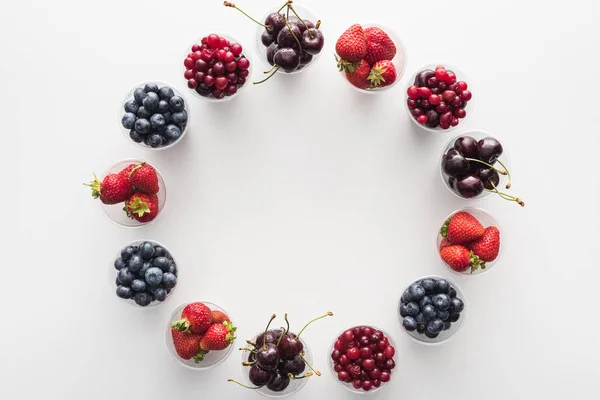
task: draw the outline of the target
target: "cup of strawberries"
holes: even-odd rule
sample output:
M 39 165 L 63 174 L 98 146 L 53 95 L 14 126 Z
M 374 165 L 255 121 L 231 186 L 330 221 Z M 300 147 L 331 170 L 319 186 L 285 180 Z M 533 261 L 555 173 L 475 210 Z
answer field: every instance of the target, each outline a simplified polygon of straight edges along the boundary
M 367 24 L 353 24 L 339 37 L 336 43 L 336 53 L 335 57 L 339 71 L 346 81 L 362 92 L 375 93 L 391 89 L 401 78 L 405 72 L 406 57 L 403 44 L 397 35 L 391 29 L 380 24 L 371 23 Z

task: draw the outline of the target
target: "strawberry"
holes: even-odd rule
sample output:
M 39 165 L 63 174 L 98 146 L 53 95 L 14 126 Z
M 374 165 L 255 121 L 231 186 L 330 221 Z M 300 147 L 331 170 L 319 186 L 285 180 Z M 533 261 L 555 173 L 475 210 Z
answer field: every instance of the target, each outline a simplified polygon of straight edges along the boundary
M 232 322 L 224 322 L 221 324 L 215 324 L 211 325 L 202 338 L 200 342 L 200 348 L 205 351 L 222 350 L 226 348 L 234 342 L 235 338 L 234 334 L 237 328 L 233 327 Z
M 470 268 L 472 272 L 480 266 L 483 270 L 485 267 L 485 263 L 480 260 L 475 254 L 466 247 L 461 245 L 452 245 L 444 248 L 440 252 L 441 257 L 454 271 L 463 272 Z
M 129 217 L 140 222 L 148 222 L 153 220 L 158 214 L 158 198 L 156 195 L 152 195 L 139 192 L 136 192 L 126 201 L 124 209 Z
M 341 60 L 336 57 L 336 59 L 338 62 L 338 68 L 342 71 L 346 72 L 345 76 L 350 83 L 356 87 L 361 89 L 365 89 L 370 83 L 367 78 L 369 75 L 371 68 L 369 64 L 365 60 L 361 60 L 356 63 L 351 63 L 345 60 Z
M 440 243 L 439 248 L 440 252 L 443 248 L 451 246 L 451 244 L 448 239 L 444 237 Z
M 137 165 L 138 164 L 131 164 L 129 165 L 118 173 L 118 174 L 123 176 L 127 178 L 128 179 L 131 172 Z
M 126 177 L 124 177 L 118 174 L 109 174 L 100 182 L 94 173 L 94 181 L 88 184 L 83 184 L 92 188 L 92 194 L 93 198 L 100 198 L 101 202 L 105 204 L 116 204 L 128 200 L 133 192 L 133 188 Z
M 173 323 L 171 327 L 180 331 L 191 332 L 197 334 L 204 334 L 213 323 L 213 317 L 210 308 L 200 302 L 195 302 L 187 305 L 183 310 L 180 320 Z
M 360 24 L 354 24 L 343 33 L 338 39 L 336 43 L 336 51 L 341 59 L 351 62 L 357 62 L 363 59 L 367 52 L 367 41 L 366 41 L 363 29 Z
M 223 322 L 230 321 L 228 315 L 220 311 L 212 311 L 212 318 L 213 324 L 222 324 Z
M 497 227 L 491 226 L 486 228 L 483 236 L 479 239 L 469 244 L 469 248 L 482 260 L 485 261 L 490 262 L 496 259 L 498 255 L 500 247 L 500 233 Z
M 390 85 L 396 81 L 397 74 L 396 69 L 394 65 L 391 61 L 387 60 L 383 60 L 375 63 L 372 68 L 368 77 L 372 87 L 384 87 Z
M 155 194 L 159 192 L 158 177 L 156 171 L 152 166 L 146 163 L 141 163 L 130 170 L 129 175 L 129 179 L 132 186 L 138 191 L 149 194 Z M 123 172 L 131 167 L 127 167 Z
M 392 60 L 396 54 L 396 47 L 394 43 L 386 33 L 382 29 L 375 27 L 369 27 L 364 30 L 365 37 L 367 42 L 367 52 L 364 58 L 371 66 L 374 66 L 376 62 L 384 60 Z
M 174 346 L 178 355 L 184 360 L 188 360 L 196 357 L 200 352 L 200 342 L 203 336 L 194 334 L 187 332 L 182 332 L 175 329 L 171 329 L 173 340 Z
M 443 237 L 447 237 L 451 244 L 465 244 L 481 238 L 484 234 L 484 228 L 478 220 L 470 214 L 466 212 L 458 212 L 447 221 L 445 223 L 440 232 Z

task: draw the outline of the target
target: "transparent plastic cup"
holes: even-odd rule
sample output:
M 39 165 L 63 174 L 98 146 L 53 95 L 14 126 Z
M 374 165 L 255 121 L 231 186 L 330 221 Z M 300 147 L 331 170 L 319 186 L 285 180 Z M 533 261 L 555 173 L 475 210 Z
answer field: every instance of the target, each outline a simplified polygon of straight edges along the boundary
M 448 190 L 456 196 L 462 199 L 469 200 L 485 200 L 497 194 L 484 190 L 483 192 L 476 196 L 468 198 L 462 196 L 454 190 L 450 183 L 450 177 L 446 175 L 442 167 L 442 160 L 447 151 L 454 147 L 454 143 L 458 138 L 468 136 L 472 137 L 478 141 L 486 137 L 491 137 L 497 139 L 502 143 L 502 141 L 495 136 L 486 131 L 479 129 L 474 129 L 466 131 L 459 135 L 455 136 L 449 140 L 443 148 L 443 150 L 440 156 L 439 169 L 441 178 Z M 505 146 L 503 146 L 503 152 L 500 158 L 503 164 L 511 171 L 510 155 L 508 154 Z M 508 180 L 506 175 L 499 175 L 500 179 L 497 187 L 501 192 L 505 187 Z M 496 162 L 495 167 L 503 169 L 503 167 Z
M 404 105 L 411 121 L 420 128 L 426 131 L 434 133 L 443 133 L 452 131 L 460 127 L 464 126 L 465 121 L 469 118 L 473 111 L 473 98 L 477 96 L 476 89 L 472 99 L 468 101 L 465 109 L 466 113 L 465 118 L 459 119 L 459 123 L 455 126 L 451 126 L 447 129 L 442 129 L 439 125 L 435 128 L 431 128 L 426 125 L 420 124 L 412 114 L 407 102 L 408 97 L 406 92 L 409 87 L 415 84 L 415 81 L 417 74 L 424 70 L 428 69 L 435 70 L 436 65 L 443 65 L 446 69 L 454 72 L 457 78 L 457 81 L 465 81 L 468 85 L 468 90 L 472 92 L 473 86 L 471 81 L 467 75 L 460 69 L 451 63 L 445 62 L 430 62 L 423 65 L 417 69 L 407 81 L 404 94 Z
M 220 351 L 211 351 L 206 354 L 204 360 L 198 363 L 193 360 L 185 360 L 180 357 L 175 349 L 171 332 L 171 325 L 175 322 L 181 319 L 181 315 L 184 309 L 189 303 L 184 303 L 175 309 L 171 315 L 165 329 L 165 339 L 167 349 L 173 358 L 185 367 L 196 370 L 205 370 L 213 368 L 224 362 L 231 354 L 235 346 L 235 341 L 225 349 Z M 231 314 L 218 305 L 205 301 L 200 301 L 213 311 L 220 311 L 226 314 L 231 320 L 231 321 L 235 327 L 235 321 L 231 318 Z
M 404 44 L 400 37 L 393 29 L 378 22 L 370 22 L 360 25 L 365 29 L 371 27 L 376 27 L 382 29 L 390 38 L 394 43 L 396 47 L 396 54 L 392 61 L 396 69 L 397 76 L 395 81 L 391 84 L 387 86 L 374 88 L 361 89 L 351 84 L 346 77 L 345 71 L 339 71 L 340 75 L 347 84 L 355 90 L 361 93 L 374 94 L 384 92 L 396 86 L 404 75 L 407 62 L 407 57 Z
M 125 203 L 111 204 L 105 204 L 97 200 L 101 204 L 107 218 L 114 223 L 119 226 L 127 228 L 136 228 L 150 224 L 157 220 L 161 214 L 166 202 L 166 185 L 158 169 L 152 165 L 156 171 L 158 177 L 159 191 L 157 194 L 158 200 L 158 211 L 157 215 L 152 221 L 146 222 L 141 222 L 128 217 L 126 213 L 123 209 Z M 144 162 L 136 159 L 123 159 L 112 164 L 105 172 L 102 176 L 97 176 L 101 183 L 105 176 L 112 173 L 118 173 L 131 164 L 139 164 Z
M 462 276 L 467 275 L 481 275 L 491 270 L 497 263 L 502 255 L 505 248 L 503 234 L 504 232 L 496 219 L 486 210 L 479 208 L 473 208 L 469 207 L 456 210 L 445 218 L 440 226 L 436 235 L 436 250 L 444 266 L 451 272 Z M 472 272 L 470 267 L 465 271 L 461 272 L 453 270 L 441 257 L 439 249 L 443 238 L 441 235 L 440 231 L 446 221 L 459 212 L 466 212 L 470 214 L 474 217 L 486 228 L 490 226 L 496 226 L 500 232 L 500 249 L 498 255 L 495 260 L 485 262 L 485 269 L 479 268 Z
M 166 246 L 159 242 L 147 239 L 139 239 L 131 242 L 120 248 L 118 252 L 113 257 L 110 263 L 109 272 L 109 284 L 113 290 L 113 294 L 116 298 L 133 306 L 139 308 L 153 308 L 163 304 L 170 300 L 180 283 L 180 267 L 172 253 Z M 119 272 L 114 268 L 114 261 L 121 256 L 121 251 L 130 246 L 137 246 L 145 242 L 149 242 L 164 248 L 171 258 L 173 263 L 176 265 L 177 275 L 177 285 L 169 291 L 166 298 L 163 302 L 156 300 L 152 301 L 148 306 L 141 306 L 136 303 L 133 298 L 131 299 L 124 299 L 117 297 L 115 293 L 117 286 L 116 278 Z
M 267 58 L 267 47 L 264 46 L 261 40 L 261 35 L 265 28 L 261 26 L 257 25 L 256 34 L 256 42 L 255 44 L 257 53 L 267 70 L 272 67 Z M 303 4 L 294 2 L 293 6 L 295 10 L 302 19 L 311 21 L 315 25 L 317 24 L 318 18 L 314 12 Z M 276 74 L 281 75 L 290 75 L 304 72 L 317 62 L 325 50 L 324 46 L 322 51 L 315 55 L 309 63 L 305 65 L 300 65 L 294 72 L 286 72 L 280 69 Z M 276 5 L 272 5 L 267 13 L 263 15 L 259 22 L 263 23 L 268 15 L 276 12 L 281 7 L 281 3 L 277 3 Z M 323 34 L 326 44 L 327 42 L 327 38 L 321 26 L 319 29 Z M 291 10 L 288 16 L 291 18 L 295 16 Z M 287 8 L 284 8 L 281 12 L 285 12 Z M 270 74 L 265 74 L 265 78 Z
M 251 79 L 254 63 L 251 57 L 250 57 L 248 48 L 236 38 L 229 34 L 215 31 L 216 32 L 208 32 L 201 35 L 187 46 L 185 54 L 183 56 L 181 64 L 182 68 L 181 72 L 181 76 L 183 80 L 183 83 L 186 87 L 188 92 L 194 96 L 208 102 L 221 103 L 231 100 L 241 94 L 247 87 L 252 85 Z M 244 85 L 240 86 L 236 84 L 237 88 L 237 92 L 235 94 L 228 96 L 227 95 L 221 99 L 216 98 L 211 94 L 208 96 L 203 96 L 194 89 L 187 87 L 187 81 L 184 76 L 186 68 L 183 64 L 183 61 L 191 51 L 191 47 L 196 44 L 200 45 L 202 38 L 206 37 L 211 34 L 216 34 L 226 39 L 232 44 L 237 43 L 242 45 L 242 54 L 250 63 L 248 71 L 248 76 L 245 81 Z
M 139 147 L 149 150 L 158 151 L 165 150 L 174 146 L 183 139 L 189 129 L 191 113 L 189 108 L 189 104 L 185 96 L 175 88 L 175 86 L 166 82 L 155 80 L 141 82 L 134 86 L 126 95 L 119 108 L 117 116 L 118 116 L 118 123 L 119 127 L 127 141 Z M 130 136 L 130 130 L 123 127 L 121 120 L 125 113 L 124 106 L 126 102 L 133 99 L 134 91 L 138 88 L 142 88 L 149 83 L 157 84 L 161 88 L 164 86 L 171 88 L 175 94 L 183 99 L 185 104 L 184 110 L 187 112 L 188 118 L 187 122 L 179 138 L 175 141 L 165 146 L 153 148 L 154 147 L 149 146 L 142 142 L 138 143 L 132 140 Z
M 427 275 L 419 278 L 412 282 L 403 289 L 398 299 L 396 310 L 400 327 L 400 329 L 408 335 L 412 339 L 419 343 L 427 345 L 435 345 L 443 343 L 447 341 L 459 331 L 463 325 L 467 317 L 467 302 L 464 294 L 460 287 L 451 280 L 445 277 L 434 275 Z M 401 300 L 402 294 L 407 290 L 409 286 L 426 278 L 441 279 L 448 281 L 451 287 L 455 289 L 457 293 L 456 297 L 464 302 L 464 308 L 460 315 L 459 319 L 455 322 L 453 322 L 448 330 L 444 330 L 435 338 L 430 338 L 423 334 L 418 333 L 416 330 L 411 332 L 406 330 L 402 324 L 403 318 L 400 314 L 399 308 L 402 302 Z
M 273 398 L 281 398 L 288 397 L 300 391 L 313 377 L 298 379 L 297 380 L 291 379 L 287 388 L 279 392 L 272 391 L 265 386 L 264 386 L 254 391 L 266 397 Z M 313 366 L 313 356 L 310 348 L 304 340 L 300 337 L 300 341 L 304 347 L 304 358 Z M 243 383 L 251 387 L 255 386 L 250 381 L 248 375 L 250 368 L 251 367 L 242 365 Z M 242 351 L 241 361 L 244 362 L 248 361 L 250 354 L 246 349 Z M 255 343 L 258 336 L 264 334 L 264 330 L 253 336 L 251 341 Z M 303 374 L 310 371 L 310 369 L 307 365 Z
M 338 379 L 338 373 L 334 370 L 335 363 L 331 356 L 331 355 L 335 349 L 334 346 L 339 337 L 347 330 L 359 326 L 371 327 L 375 331 L 380 331 L 383 333 L 384 337 L 388 339 L 389 343 L 396 351 L 396 352 L 392 358 L 396 363 L 397 359 L 397 352 L 398 348 L 391 335 L 384 330 L 373 325 L 367 324 L 363 324 L 350 327 L 343 330 L 336 335 L 330 347 L 330 351 L 328 357 L 330 370 L 333 377 L 339 384 L 347 390 L 353 393 L 364 395 L 372 394 L 390 385 L 396 375 L 395 372 L 395 368 L 390 371 L 390 380 L 387 382 L 381 382 L 380 387 L 373 387 L 368 391 L 361 389 L 356 389 L 350 382 L 343 382 Z

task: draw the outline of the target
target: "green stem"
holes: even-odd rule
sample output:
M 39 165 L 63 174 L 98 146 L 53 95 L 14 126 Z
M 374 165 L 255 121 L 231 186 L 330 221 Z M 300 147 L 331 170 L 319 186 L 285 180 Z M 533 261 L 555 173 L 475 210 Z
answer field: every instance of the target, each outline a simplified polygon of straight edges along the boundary
M 257 82 L 253 82 L 254 85 L 260 84 L 265 82 L 271 78 L 271 77 L 275 75 L 275 74 L 279 69 L 280 67 L 278 66 L 269 76 L 262 80 Z
M 273 65 L 269 70 L 265 71 L 262 72 L 265 74 L 267 74 L 271 72 L 276 68 L 278 67 L 276 66 L 278 65 L 274 64 Z
M 233 8 L 237 10 L 243 14 L 257 24 L 267 29 L 271 27 L 269 26 L 268 26 L 258 21 L 239 8 L 234 4 L 228 1 L 224 1 L 224 6 Z
M 499 191 L 493 182 L 490 181 L 490 182 L 494 188 L 494 190 L 484 189 L 488 192 L 496 193 L 497 194 L 502 198 L 509 201 L 513 201 L 522 206 L 524 208 L 525 204 L 521 199 Z
M 284 5 L 276 12 L 279 13 L 284 9 L 284 8 L 290 4 L 290 1 L 286 1 Z
M 302 23 L 306 28 L 306 29 L 308 32 L 311 39 L 313 38 L 308 26 L 305 22 L 297 13 L 293 6 L 289 5 L 288 8 L 288 9 L 292 9 L 291 10 L 294 14 Z
M 492 165 L 488 163 L 481 160 L 470 158 L 465 158 L 465 160 L 470 161 L 477 162 L 485 165 L 502 175 L 507 175 L 507 171 L 497 169 Z
M 324 318 L 329 316 L 333 316 L 333 313 L 331 312 L 327 312 L 326 314 L 316 318 L 308 322 L 301 330 L 297 335 L 296 338 L 299 338 L 303 331 L 311 324 L 316 321 Z
M 286 323 L 286 331 L 290 332 L 289 331 L 289 321 L 287 316 L 287 312 L 286 314 L 285 312 L 284 319 Z
M 510 189 L 511 185 L 511 176 L 509 171 L 507 167 L 500 161 L 502 160 L 497 159 L 496 161 L 506 170 L 507 174 L 507 179 L 506 189 Z
M 305 375 L 297 377 L 290 373 L 288 373 L 288 377 L 293 380 L 298 380 L 307 378 L 313 375 L 311 372 L 307 372 Z
M 286 26 L 296 41 L 300 49 L 302 48 L 301 44 L 299 40 L 294 33 L 291 27 L 288 22 L 288 17 L 287 17 L 284 19 Z M 288 15 L 289 13 L 289 8 L 288 10 Z
M 264 346 L 265 350 L 267 346 L 265 345 L 267 344 L 266 339 L 266 334 L 271 323 L 276 317 L 276 314 L 273 314 L 270 319 L 265 329 L 263 338 Z
M 303 355 L 300 355 L 301 358 L 305 363 L 317 376 L 321 376 L 321 373 L 317 370 L 314 369 L 311 365 L 304 357 Z
M 288 332 L 283 328 L 285 327 L 280 327 L 282 331 L 282 332 L 276 343 L 277 347 L 282 339 L 282 337 Z M 288 324 L 288 328 L 289 330 L 289 326 Z
M 245 388 L 254 390 L 259 389 L 261 388 L 259 387 L 251 387 L 243 384 L 237 381 L 232 379 L 228 379 L 228 382 L 232 382 L 237 384 Z

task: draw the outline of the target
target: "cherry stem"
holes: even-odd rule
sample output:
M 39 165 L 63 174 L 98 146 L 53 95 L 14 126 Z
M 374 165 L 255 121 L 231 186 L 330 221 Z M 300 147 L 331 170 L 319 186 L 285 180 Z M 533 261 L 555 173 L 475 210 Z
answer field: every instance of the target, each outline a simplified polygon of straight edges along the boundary
M 255 364 L 257 362 L 255 361 L 253 362 L 242 362 L 242 365 L 245 366 L 251 366 Z
M 246 340 L 246 343 L 256 348 L 256 343 L 249 341 L 251 340 Z
M 282 332 L 276 343 L 277 347 L 278 346 L 282 338 L 287 332 L 284 327 L 280 327 L 280 328 L 282 331 Z M 288 327 L 289 329 L 289 324 Z
M 239 350 L 244 351 L 248 351 L 252 353 L 256 353 L 257 352 L 256 349 L 252 350 L 254 349 L 246 348 L 239 348 Z
M 228 1 L 224 1 L 224 6 L 233 8 L 237 10 L 243 14 L 257 24 L 267 29 L 271 27 L 260 22 L 253 18 L 234 4 Z
M 296 338 L 299 338 L 303 331 L 311 324 L 316 321 L 324 318 L 329 316 L 333 316 L 333 313 L 331 312 L 327 312 L 326 314 L 316 318 L 308 322 L 300 331 L 297 335 Z
M 257 82 L 253 82 L 254 85 L 260 84 L 265 82 L 271 78 L 273 76 L 274 76 L 277 71 L 278 71 L 280 67 L 278 66 L 269 76 L 262 80 Z
M 498 169 L 492 165 L 488 163 L 481 160 L 470 158 L 464 158 L 466 159 L 464 160 L 477 162 L 485 165 L 502 175 L 507 175 L 507 171 Z
M 262 72 L 265 74 L 267 74 L 271 72 L 276 68 L 277 68 L 277 66 L 275 63 L 269 70 L 265 71 Z
M 515 202 L 523 207 L 525 206 L 525 204 L 521 199 L 499 191 L 493 182 L 490 181 L 490 182 L 494 188 L 494 190 L 484 189 L 489 192 L 496 193 L 502 198 L 509 201 L 515 201 Z
M 266 334 L 271 323 L 276 317 L 276 314 L 273 314 L 270 319 L 265 329 L 263 339 L 264 343 L 264 347 L 265 349 L 267 348 L 266 344 Z
M 317 376 L 321 376 L 321 375 L 320 371 L 317 370 L 312 367 L 309 362 L 305 359 L 303 355 L 300 355 L 301 358 L 305 363 Z
M 232 382 L 237 384 L 245 388 L 254 390 L 259 389 L 261 388 L 259 387 L 251 387 L 243 384 L 233 379 L 228 379 L 228 382 Z
M 305 375 L 297 377 L 290 373 L 288 373 L 288 377 L 293 380 L 298 380 L 307 378 L 314 375 L 313 374 L 312 372 L 307 372 Z
M 287 316 L 287 312 L 286 314 L 285 312 L 284 319 L 286 323 L 286 331 L 290 332 L 289 331 L 289 321 Z
M 319 29 L 322 22 L 321 20 L 318 20 L 315 26 L 315 29 Z
M 284 5 L 276 12 L 279 13 L 284 9 L 284 8 L 290 4 L 290 1 L 286 1 Z
M 294 33 L 291 27 L 288 22 L 288 17 L 284 18 L 284 19 L 286 26 L 296 41 L 300 49 L 302 48 L 302 46 L 299 40 Z
M 505 187 L 507 188 L 505 189 L 510 189 L 511 185 L 511 176 L 509 171 L 507 167 L 498 159 L 496 161 L 506 170 L 507 174 L 507 179 L 508 179 Z
M 294 14 L 303 24 L 308 32 L 311 39 L 313 39 L 313 36 L 310 31 L 308 26 L 304 20 L 300 17 L 294 8 L 291 4 L 288 7 Z

